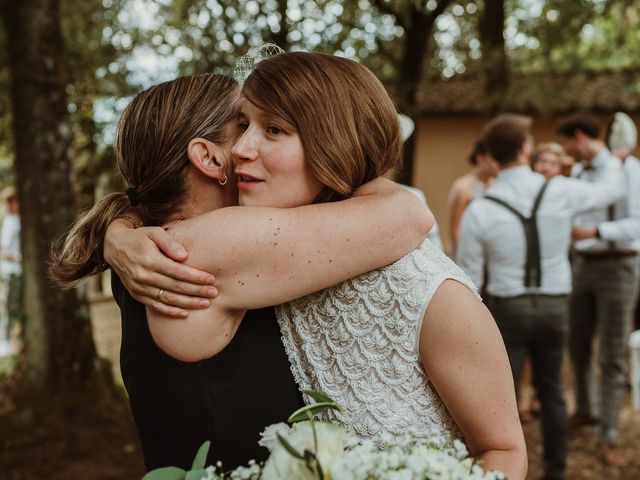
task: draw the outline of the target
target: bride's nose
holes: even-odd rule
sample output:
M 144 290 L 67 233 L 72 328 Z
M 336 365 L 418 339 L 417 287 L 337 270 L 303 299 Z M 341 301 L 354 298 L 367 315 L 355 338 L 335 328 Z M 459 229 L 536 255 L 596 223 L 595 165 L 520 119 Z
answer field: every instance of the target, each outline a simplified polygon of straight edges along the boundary
M 245 161 L 251 161 L 256 159 L 258 150 L 257 145 L 257 140 L 252 132 L 248 129 L 241 135 L 233 146 L 231 152 L 236 162 Z

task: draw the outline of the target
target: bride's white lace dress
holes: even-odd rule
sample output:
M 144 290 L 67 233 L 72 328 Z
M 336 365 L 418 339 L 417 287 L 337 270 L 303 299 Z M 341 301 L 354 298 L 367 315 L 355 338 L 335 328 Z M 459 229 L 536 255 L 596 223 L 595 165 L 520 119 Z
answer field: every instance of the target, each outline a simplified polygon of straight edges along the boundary
M 391 265 L 348 280 L 338 285 L 301 298 L 276 308 L 276 312 L 294 377 L 300 388 L 321 391 L 333 398 L 342 408 L 342 412 L 329 412 L 325 418 L 352 427 L 360 438 L 376 436 L 384 432 L 422 436 L 434 429 L 452 438 L 461 438 L 461 434 L 423 369 L 419 358 L 418 339 L 425 311 L 438 286 L 446 279 L 455 279 L 476 292 L 474 284 L 451 260 L 426 240 L 420 247 Z

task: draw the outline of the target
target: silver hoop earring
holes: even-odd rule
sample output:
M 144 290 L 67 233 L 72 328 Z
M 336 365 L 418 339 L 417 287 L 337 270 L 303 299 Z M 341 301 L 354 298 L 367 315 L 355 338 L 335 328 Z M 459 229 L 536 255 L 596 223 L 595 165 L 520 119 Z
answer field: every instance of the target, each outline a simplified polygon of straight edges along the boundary
M 227 176 L 225 173 L 224 180 L 220 180 L 220 179 L 218 180 L 220 185 L 223 186 L 227 184 L 228 180 Z

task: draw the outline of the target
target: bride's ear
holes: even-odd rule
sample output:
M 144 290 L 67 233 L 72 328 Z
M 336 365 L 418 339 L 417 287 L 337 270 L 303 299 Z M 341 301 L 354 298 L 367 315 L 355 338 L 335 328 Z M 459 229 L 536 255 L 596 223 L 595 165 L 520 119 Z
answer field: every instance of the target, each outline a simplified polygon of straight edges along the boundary
M 218 145 L 211 141 L 199 137 L 191 139 L 187 147 L 187 156 L 191 165 L 205 176 L 218 180 L 223 180 L 226 176 L 225 154 L 223 155 Z

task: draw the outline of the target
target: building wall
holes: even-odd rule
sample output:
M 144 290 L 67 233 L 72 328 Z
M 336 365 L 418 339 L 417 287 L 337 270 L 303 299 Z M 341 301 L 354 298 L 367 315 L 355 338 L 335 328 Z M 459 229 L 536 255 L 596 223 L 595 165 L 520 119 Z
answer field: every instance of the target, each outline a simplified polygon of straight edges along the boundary
M 443 245 L 449 246 L 449 228 L 447 202 L 448 192 L 455 179 L 471 170 L 471 166 L 467 160 L 469 150 L 476 139 L 480 137 L 486 118 L 471 116 L 466 117 L 422 117 L 416 129 L 416 143 L 414 167 L 414 185 L 423 191 L 440 227 Z M 556 140 L 554 132 L 560 117 L 536 117 L 532 129 L 536 143 Z M 631 116 L 640 127 L 640 114 Z M 607 121 L 611 116 L 603 115 L 603 122 Z

